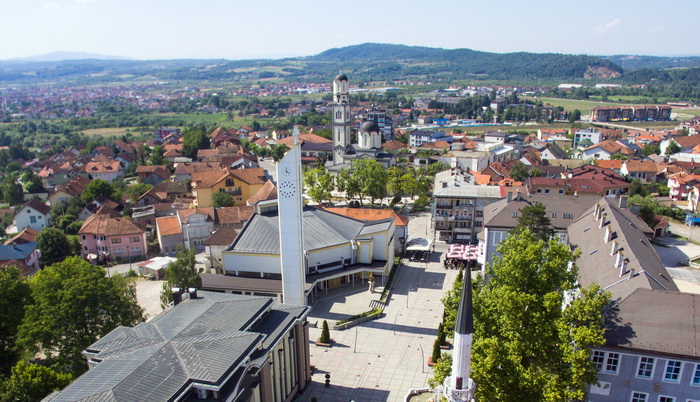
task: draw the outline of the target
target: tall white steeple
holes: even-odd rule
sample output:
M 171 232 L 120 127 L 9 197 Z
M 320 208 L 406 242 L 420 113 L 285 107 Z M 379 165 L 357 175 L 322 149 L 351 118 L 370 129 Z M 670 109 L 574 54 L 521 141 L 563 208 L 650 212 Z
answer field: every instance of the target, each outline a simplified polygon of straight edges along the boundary
M 343 156 L 346 152 L 346 150 L 351 141 L 350 120 L 351 122 L 349 99 L 349 84 L 347 76 L 341 72 L 333 79 L 333 103 L 332 126 L 333 154 L 333 165 L 343 163 Z
M 303 200 L 302 195 L 301 146 L 298 141 L 299 131 L 295 126 L 294 131 L 294 141 L 292 147 L 277 164 L 278 192 L 278 206 L 281 272 L 282 278 L 283 302 L 288 304 L 303 305 L 307 304 L 305 292 L 306 267 L 304 254 Z
M 471 272 L 469 268 L 465 271 L 463 287 L 456 321 L 454 339 L 453 358 L 452 362 L 451 375 L 445 379 L 444 384 L 446 392 L 446 396 L 449 401 L 472 401 L 474 396 L 475 382 L 469 377 L 470 373 L 471 353 L 473 326 L 472 293 L 471 284 Z

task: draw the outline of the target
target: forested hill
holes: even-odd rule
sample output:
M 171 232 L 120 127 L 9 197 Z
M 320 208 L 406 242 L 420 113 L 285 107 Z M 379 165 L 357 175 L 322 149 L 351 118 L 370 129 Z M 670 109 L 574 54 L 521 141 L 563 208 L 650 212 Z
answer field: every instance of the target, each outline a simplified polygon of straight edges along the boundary
M 613 78 L 621 75 L 623 70 L 619 65 L 599 57 L 583 55 L 543 54 L 522 52 L 501 54 L 463 49 L 450 50 L 446 49 L 388 44 L 367 43 L 358 45 L 331 49 L 306 59 L 310 61 L 334 62 L 358 68 L 362 71 L 361 64 L 369 64 L 369 68 L 376 70 L 375 63 L 380 63 L 385 66 L 382 70 L 400 71 L 407 75 L 438 74 L 448 74 L 455 78 L 467 78 L 471 76 L 482 76 L 494 79 L 544 79 L 553 78 L 572 79 L 595 78 Z
M 661 69 L 684 68 L 700 67 L 700 56 L 672 57 L 643 56 L 633 55 L 615 55 L 613 56 L 600 56 L 602 58 L 618 64 L 626 70 L 651 69 Z

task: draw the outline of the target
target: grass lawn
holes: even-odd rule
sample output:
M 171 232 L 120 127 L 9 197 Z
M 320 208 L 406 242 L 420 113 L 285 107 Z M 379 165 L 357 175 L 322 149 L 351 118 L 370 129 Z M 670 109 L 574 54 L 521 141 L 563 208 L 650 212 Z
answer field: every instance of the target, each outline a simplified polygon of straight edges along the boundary
M 590 114 L 591 109 L 598 106 L 623 106 L 626 104 L 620 103 L 614 103 L 598 101 L 551 98 L 531 97 L 523 97 L 524 99 L 528 99 L 536 101 L 541 101 L 546 104 L 556 107 L 561 106 L 568 111 L 572 111 L 576 109 L 580 110 L 583 115 Z
M 127 133 L 128 129 L 133 132 L 138 128 L 132 127 L 116 127 L 114 128 L 107 128 L 87 129 L 81 131 L 86 135 L 94 135 L 104 137 L 115 136 L 119 137 Z

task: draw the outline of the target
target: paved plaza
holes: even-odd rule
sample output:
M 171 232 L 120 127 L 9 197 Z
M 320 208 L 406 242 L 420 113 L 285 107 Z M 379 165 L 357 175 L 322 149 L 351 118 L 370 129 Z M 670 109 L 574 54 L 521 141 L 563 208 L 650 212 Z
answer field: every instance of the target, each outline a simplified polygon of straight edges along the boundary
M 311 382 L 296 401 L 310 401 L 314 396 L 319 401 L 403 401 L 410 389 L 427 387 L 427 381 L 432 375 L 432 370 L 427 364 L 442 316 L 443 310 L 440 300 L 446 290 L 450 288 L 457 275 L 457 271 L 444 269 L 441 262 L 442 255 L 447 249 L 447 245 L 439 244 L 427 263 L 405 261 L 395 279 L 392 295 L 381 319 L 371 321 L 343 331 L 331 331 L 331 338 L 335 341 L 331 349 L 310 344 L 311 364 L 315 367 Z M 379 299 L 383 288 L 378 286 L 374 294 L 370 294 L 366 283 L 355 282 L 355 286 L 346 286 L 323 295 L 324 299 L 315 304 L 309 316 L 309 322 L 317 324 L 317 328 L 310 328 L 310 339 L 314 341 L 319 338 L 323 320 L 327 319 L 330 327 L 337 320 L 368 310 L 370 301 Z M 433 236 L 429 228 L 429 213 L 411 217 L 409 228 L 410 238 Z M 330 376 L 330 387 L 324 387 L 327 372 Z

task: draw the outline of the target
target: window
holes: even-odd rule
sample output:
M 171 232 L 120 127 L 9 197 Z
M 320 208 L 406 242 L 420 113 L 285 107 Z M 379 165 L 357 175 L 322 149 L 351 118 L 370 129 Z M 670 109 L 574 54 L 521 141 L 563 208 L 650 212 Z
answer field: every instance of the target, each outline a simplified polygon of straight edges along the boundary
M 550 193 L 550 189 L 546 188 L 548 189 L 545 189 L 545 194 L 549 194 Z
M 106 239 L 106 236 L 100 236 L 100 240 L 103 241 L 107 240 Z
M 675 397 L 668 396 L 664 396 L 660 395 L 658 399 L 658 402 L 675 402 Z
M 631 398 L 631 402 L 646 402 L 648 397 L 648 394 L 640 392 L 634 392 L 633 390 Z
M 617 374 L 619 362 L 619 353 L 598 351 L 594 351 L 592 358 L 595 366 L 604 373 Z
M 86 240 L 86 236 L 84 235 L 82 235 L 82 240 Z
M 654 358 L 641 356 L 640 359 L 637 372 L 637 377 L 642 378 L 651 378 L 652 376 L 654 364 Z
M 33 223 L 37 223 L 37 221 L 36 217 L 32 215 L 31 217 L 30 215 L 30 223 L 35 224 Z
M 87 251 L 89 249 L 87 248 L 89 247 L 85 246 L 83 247 L 84 251 Z
M 599 370 L 602 369 L 604 360 L 605 358 L 605 353 L 601 351 L 594 351 L 593 354 L 592 359 L 594 363 L 594 364 Z
M 563 194 L 564 192 L 564 190 L 563 189 L 559 189 L 558 192 L 559 194 Z
M 131 251 L 132 253 L 136 253 L 140 252 L 140 247 L 131 247 Z
M 506 232 L 494 232 L 493 237 L 493 246 L 497 246 L 500 242 L 504 240 L 508 237 L 508 233 Z
M 130 237 L 130 241 L 133 243 L 134 242 L 139 242 L 139 237 L 137 236 L 133 236 L 135 237 Z
M 121 248 L 114 248 L 113 250 L 115 254 L 121 254 L 123 253 L 123 249 Z
M 111 241 L 112 244 L 117 244 L 122 242 L 122 239 L 120 238 L 112 238 Z
M 619 361 L 619 354 L 617 353 L 608 353 L 608 356 L 606 362 L 605 371 L 611 373 L 617 373 Z
M 678 361 L 669 360 L 667 363 L 666 369 L 664 377 L 664 381 L 669 382 L 678 382 L 679 380 L 682 366 L 682 362 Z
M 543 190 L 538 188 L 536 192 L 537 194 L 541 194 L 542 191 Z
M 696 364 L 695 370 L 694 374 L 692 378 L 691 385 L 700 386 L 700 364 Z

